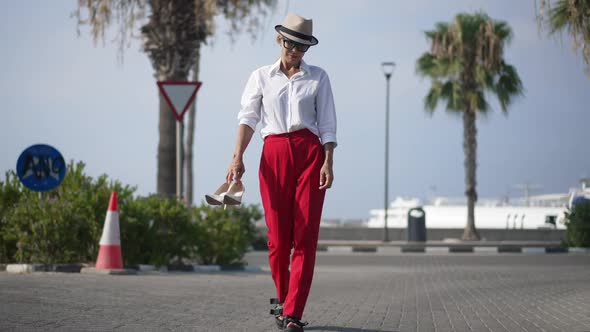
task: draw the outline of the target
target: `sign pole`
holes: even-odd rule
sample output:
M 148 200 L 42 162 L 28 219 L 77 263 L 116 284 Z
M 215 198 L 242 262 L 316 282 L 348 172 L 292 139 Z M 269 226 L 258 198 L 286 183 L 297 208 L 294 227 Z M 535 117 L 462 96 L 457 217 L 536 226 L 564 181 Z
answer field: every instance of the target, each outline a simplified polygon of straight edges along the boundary
M 177 121 L 176 124 L 176 195 L 178 199 L 183 199 L 183 161 L 184 157 L 183 144 L 183 124 L 181 121 Z
M 184 132 L 183 117 L 191 104 L 194 100 L 196 94 L 202 83 L 200 82 L 172 81 L 158 81 L 157 84 L 170 109 L 177 120 L 176 125 L 176 195 L 178 199 L 184 199 L 184 153 L 183 142 Z
M 177 198 L 179 198 L 181 193 L 180 189 L 181 181 L 180 174 L 180 170 L 179 172 L 181 162 L 180 161 L 181 157 L 180 156 L 180 124 L 177 120 L 176 125 L 176 194 Z
M 179 138 L 180 146 L 179 150 L 180 152 L 180 168 L 179 166 L 180 174 L 180 196 L 179 196 L 183 201 L 185 198 L 185 189 L 184 162 L 184 158 L 185 160 L 184 153 L 185 155 L 184 148 L 184 123 L 182 120 L 180 123 L 180 140 Z

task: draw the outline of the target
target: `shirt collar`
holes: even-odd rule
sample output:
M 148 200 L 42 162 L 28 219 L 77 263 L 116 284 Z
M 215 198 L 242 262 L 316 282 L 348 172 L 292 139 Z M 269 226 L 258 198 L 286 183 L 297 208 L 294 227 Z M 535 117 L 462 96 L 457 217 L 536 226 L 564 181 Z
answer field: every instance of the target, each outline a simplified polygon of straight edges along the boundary
M 281 59 L 279 58 L 271 67 L 269 73 L 269 74 L 271 77 L 279 73 L 280 69 L 280 67 Z M 303 59 L 301 60 L 300 69 L 303 74 L 304 75 L 308 73 L 309 73 L 309 67 L 305 62 Z

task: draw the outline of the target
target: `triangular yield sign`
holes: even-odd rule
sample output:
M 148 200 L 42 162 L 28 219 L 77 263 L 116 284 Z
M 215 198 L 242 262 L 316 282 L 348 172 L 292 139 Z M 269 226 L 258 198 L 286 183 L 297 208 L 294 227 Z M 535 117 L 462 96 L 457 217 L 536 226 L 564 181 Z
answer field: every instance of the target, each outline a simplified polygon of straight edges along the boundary
M 158 81 L 157 83 L 160 90 L 175 117 L 177 121 L 182 122 L 185 113 L 194 99 L 197 92 L 203 82 L 170 81 Z

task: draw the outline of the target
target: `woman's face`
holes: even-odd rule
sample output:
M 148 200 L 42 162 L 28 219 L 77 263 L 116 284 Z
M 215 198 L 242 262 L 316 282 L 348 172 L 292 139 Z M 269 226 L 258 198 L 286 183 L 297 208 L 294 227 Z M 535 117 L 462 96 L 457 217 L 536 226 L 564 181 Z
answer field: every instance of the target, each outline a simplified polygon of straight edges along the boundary
M 294 65 L 299 64 L 309 47 L 309 46 L 297 43 L 290 40 L 280 35 L 277 37 L 277 41 L 281 47 L 281 56 L 284 61 L 289 64 L 293 64 Z

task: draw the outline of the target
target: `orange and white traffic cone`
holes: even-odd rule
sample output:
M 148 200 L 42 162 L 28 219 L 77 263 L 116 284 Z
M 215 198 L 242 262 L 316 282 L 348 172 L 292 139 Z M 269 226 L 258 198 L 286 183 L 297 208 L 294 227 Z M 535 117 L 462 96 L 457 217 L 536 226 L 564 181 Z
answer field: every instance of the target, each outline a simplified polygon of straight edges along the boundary
M 103 228 L 102 235 L 99 244 L 100 245 L 98 257 L 95 265 L 96 269 L 123 269 L 121 248 L 118 211 L 117 194 L 116 192 L 112 192 L 110 198 L 109 205 Z

